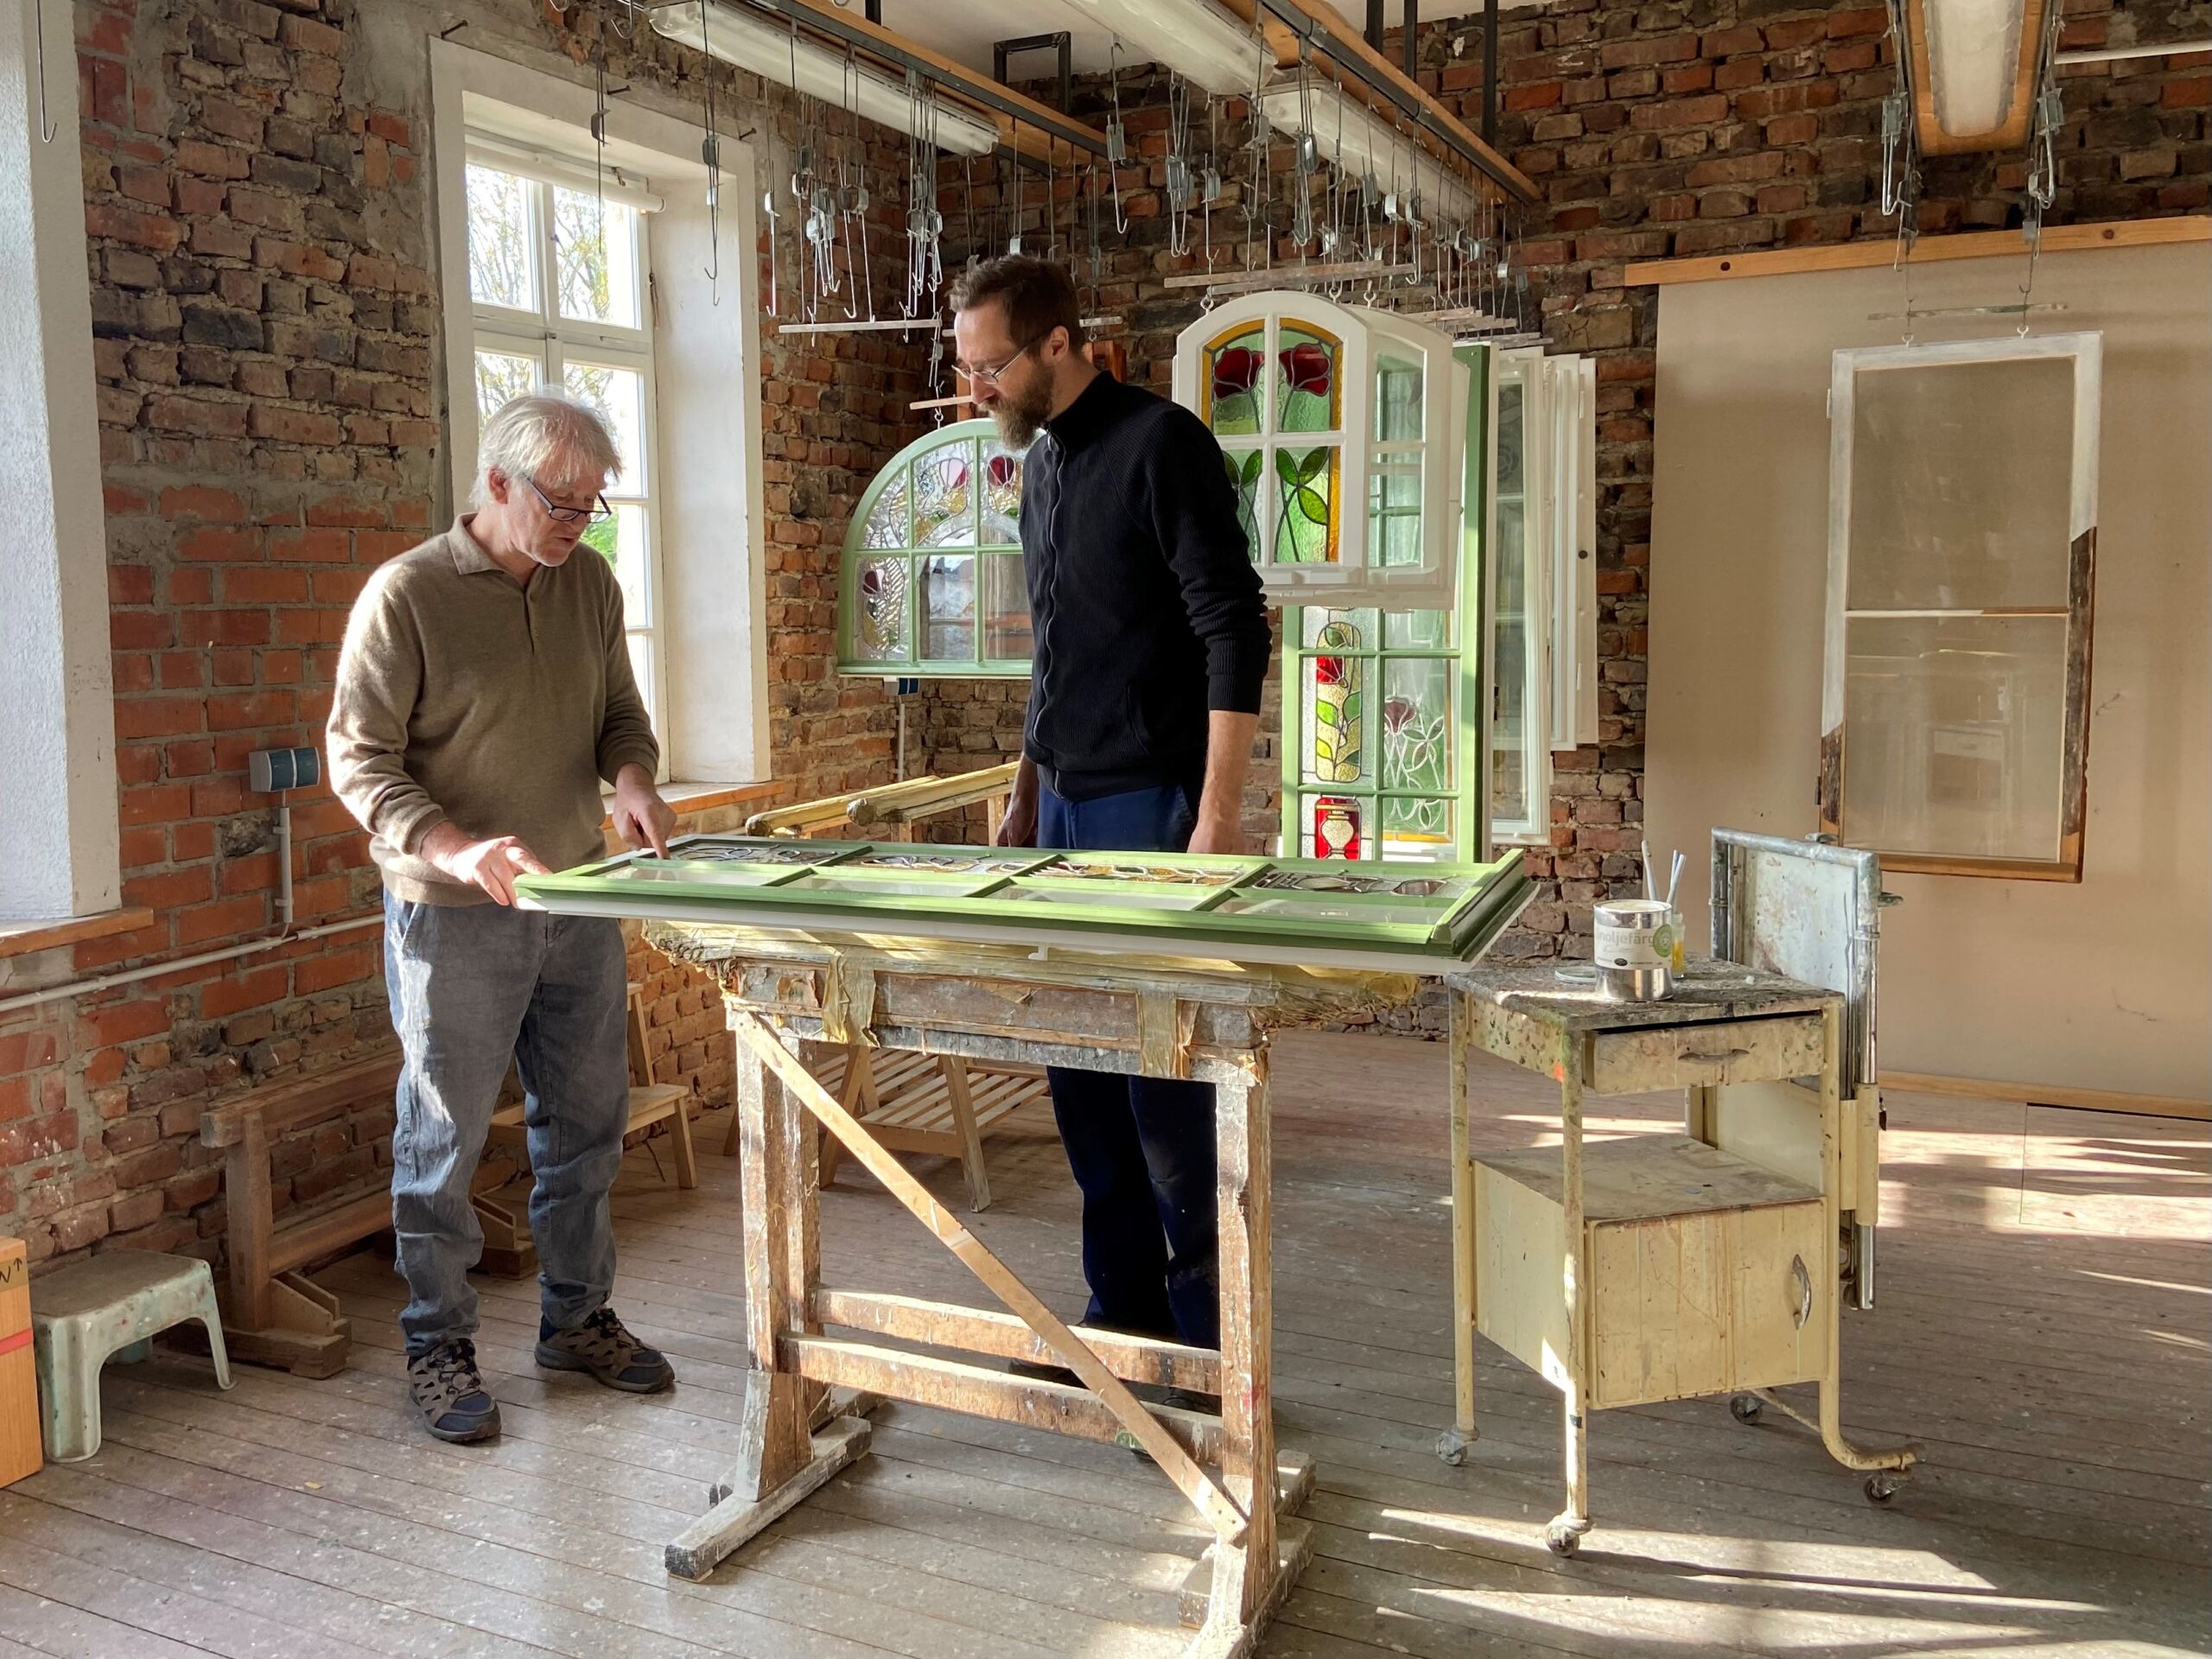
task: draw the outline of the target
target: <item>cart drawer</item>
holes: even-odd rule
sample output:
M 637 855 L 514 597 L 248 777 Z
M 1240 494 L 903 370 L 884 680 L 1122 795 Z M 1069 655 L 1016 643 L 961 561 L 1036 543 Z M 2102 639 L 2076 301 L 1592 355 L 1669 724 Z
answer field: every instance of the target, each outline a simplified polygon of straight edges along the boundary
M 1823 1071 L 1824 1023 L 1817 1014 L 1599 1033 L 1592 1040 L 1586 1087 L 1602 1095 L 1688 1086 L 1704 1086 L 1777 1079 L 1816 1074 Z

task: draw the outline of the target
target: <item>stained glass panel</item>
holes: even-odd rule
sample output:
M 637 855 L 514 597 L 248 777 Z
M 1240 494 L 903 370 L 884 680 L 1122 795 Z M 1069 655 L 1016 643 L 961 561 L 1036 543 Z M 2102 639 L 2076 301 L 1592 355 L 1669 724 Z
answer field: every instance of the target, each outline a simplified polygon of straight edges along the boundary
M 1446 797 L 1420 798 L 1391 797 L 1381 802 L 1382 855 L 1392 858 L 1448 857 L 1455 841 L 1454 821 L 1457 804 L 1455 798 Z
M 872 661 L 898 660 L 908 655 L 905 615 L 907 565 L 904 556 L 862 560 L 856 573 L 853 599 L 853 641 L 859 658 Z
M 920 658 L 932 662 L 969 662 L 975 658 L 976 559 L 972 556 L 918 556 L 917 560 L 921 632 Z
M 969 442 L 947 446 L 922 456 L 913 463 L 914 487 L 913 531 L 917 547 L 971 547 L 976 543 L 976 504 L 971 486 L 976 467 L 976 447 Z
M 1389 356 L 1377 356 L 1375 372 L 1374 438 L 1380 442 L 1417 442 L 1422 437 L 1423 403 L 1423 371 L 1416 361 Z
M 910 545 L 906 510 L 909 496 L 907 468 L 900 467 L 877 497 L 862 528 L 861 547 L 869 550 L 901 548 Z
M 1256 517 L 1258 507 L 1257 489 L 1265 467 L 1266 454 L 1260 448 L 1240 450 L 1232 448 L 1224 450 L 1224 461 L 1230 481 L 1236 493 L 1239 523 L 1245 535 L 1247 551 L 1256 560 L 1262 543 Z
M 1382 754 L 1382 781 L 1384 789 L 1446 792 L 1454 787 L 1451 747 L 1453 664 L 1446 658 L 1390 658 L 1382 663 L 1383 698 L 1381 711 Z
M 1274 450 L 1274 464 L 1276 517 L 1274 541 L 1274 561 L 1279 563 L 1334 563 L 1338 557 L 1338 499 L 1341 452 L 1334 445 L 1318 445 L 1303 452 L 1287 445 Z
M 1020 556 L 1010 555 L 985 556 L 982 561 L 984 574 L 984 658 L 997 660 L 1028 659 L 1033 649 L 1033 631 L 1024 569 Z
M 534 311 L 538 308 L 532 295 L 530 219 L 527 184 L 519 176 L 472 164 L 466 168 L 466 202 L 471 298 L 479 303 Z
M 1301 775 L 1309 781 L 1338 785 L 1355 784 L 1365 778 L 1363 694 L 1372 659 L 1361 653 L 1370 639 L 1353 622 L 1339 618 L 1324 622 L 1313 637 L 1317 653 L 1306 658 L 1304 698 L 1306 749 Z
M 565 318 L 634 328 L 639 327 L 636 209 L 619 203 L 602 204 L 596 194 L 556 187 L 553 191 L 556 290 L 560 313 Z
M 1023 457 L 992 438 L 982 445 L 984 493 L 981 539 L 982 544 L 1019 545 L 1019 519 L 1023 471 Z
M 1260 386 L 1266 351 L 1264 327 L 1253 327 L 1213 341 L 1204 353 L 1205 390 L 1202 409 L 1208 425 L 1217 435 L 1249 435 L 1261 432 Z
M 1341 427 L 1341 345 L 1334 334 L 1285 319 L 1279 325 L 1275 363 L 1275 431 L 1285 434 L 1335 432 Z

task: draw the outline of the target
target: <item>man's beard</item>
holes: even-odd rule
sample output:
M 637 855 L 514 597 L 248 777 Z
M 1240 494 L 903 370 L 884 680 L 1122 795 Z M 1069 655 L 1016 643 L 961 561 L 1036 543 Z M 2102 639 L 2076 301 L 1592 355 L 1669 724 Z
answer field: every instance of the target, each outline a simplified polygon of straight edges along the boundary
M 1004 444 L 1015 450 L 1026 449 L 1043 427 L 1051 412 L 1051 390 L 1049 383 L 1039 383 L 1020 397 L 1003 400 L 989 411 Z

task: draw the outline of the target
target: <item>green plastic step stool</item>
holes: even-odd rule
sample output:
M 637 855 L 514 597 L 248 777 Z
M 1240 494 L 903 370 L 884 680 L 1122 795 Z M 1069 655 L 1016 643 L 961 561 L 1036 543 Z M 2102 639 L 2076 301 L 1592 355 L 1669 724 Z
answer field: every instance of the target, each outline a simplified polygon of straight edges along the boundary
M 196 1319 L 205 1325 L 219 1387 L 232 1387 L 209 1264 L 196 1258 L 124 1249 L 31 1277 L 31 1316 L 46 1454 L 52 1462 L 73 1462 L 92 1458 L 101 1446 L 99 1371 L 111 1357 L 130 1363 L 147 1358 L 154 1334 Z

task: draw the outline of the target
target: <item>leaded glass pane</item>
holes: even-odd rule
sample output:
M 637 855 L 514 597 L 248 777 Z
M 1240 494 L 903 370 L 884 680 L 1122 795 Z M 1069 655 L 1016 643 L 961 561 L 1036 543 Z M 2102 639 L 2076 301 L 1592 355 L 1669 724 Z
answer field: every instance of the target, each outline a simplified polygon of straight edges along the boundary
M 1204 353 L 1205 413 L 1209 427 L 1217 435 L 1250 435 L 1261 432 L 1260 386 L 1266 351 L 1264 326 L 1255 326 L 1214 341 Z
M 1453 664 L 1445 658 L 1392 658 L 1382 661 L 1382 784 L 1384 789 L 1446 792 L 1454 786 L 1452 747 Z
M 984 559 L 984 658 L 995 660 L 1026 659 L 1033 654 L 1033 631 L 1023 563 L 1019 555 L 985 556 Z
M 1332 647 L 1370 649 L 1379 635 L 1385 614 L 1373 608 L 1334 608 L 1320 606 L 1301 607 L 1300 643 L 1310 647 L 1320 647 L 1326 632 Z M 1351 632 L 1348 639 L 1342 632 L 1327 633 L 1338 625 L 1347 625 Z
M 1418 461 L 1376 467 L 1370 477 L 1370 526 L 1366 556 L 1370 565 L 1379 568 L 1418 566 L 1422 562 L 1421 528 L 1421 482 Z
M 1338 557 L 1338 508 L 1340 452 L 1335 445 L 1319 445 L 1301 450 L 1287 444 L 1273 452 L 1277 515 L 1274 539 L 1274 562 L 1280 563 L 1334 563 Z
M 1023 474 L 1023 458 L 993 438 L 985 442 L 982 448 L 984 493 L 981 539 L 983 545 L 1019 545 L 1019 518 Z
M 1338 785 L 1357 784 L 1366 779 L 1363 695 L 1373 661 L 1362 652 L 1371 648 L 1372 637 L 1351 621 L 1339 617 L 1324 623 L 1314 635 L 1315 653 L 1305 658 L 1304 715 L 1305 750 L 1300 773 L 1307 781 Z
M 1369 804 L 1351 797 L 1308 794 L 1300 796 L 1300 855 L 1304 857 L 1357 860 L 1366 855 L 1371 828 L 1369 823 Z
M 620 203 L 603 204 L 595 194 L 556 187 L 553 191 L 556 290 L 560 315 L 565 318 L 633 328 L 640 327 L 635 209 Z
M 518 354 L 480 349 L 474 353 L 475 379 L 480 420 L 487 418 L 512 398 L 534 391 L 540 378 L 541 365 L 537 359 Z
M 1456 800 L 1448 797 L 1427 798 L 1387 798 L 1380 804 L 1383 857 L 1450 859 L 1455 846 Z
M 854 645 L 857 657 L 868 661 L 899 660 L 908 655 L 905 615 L 907 565 L 904 557 L 862 560 L 856 572 L 852 601 Z
M 870 550 L 899 548 L 910 545 L 906 511 L 909 496 L 907 471 L 902 467 L 887 480 L 871 509 L 861 530 L 861 547 Z
M 1239 522 L 1245 535 L 1248 553 L 1257 561 L 1262 542 L 1257 523 L 1258 499 L 1257 490 L 1266 466 L 1266 452 L 1258 448 L 1241 450 L 1225 449 L 1224 457 L 1230 481 L 1236 493 Z
M 976 462 L 973 441 L 964 441 L 927 454 L 914 462 L 914 544 L 920 547 L 971 547 L 976 544 L 976 503 L 971 485 Z
M 1447 609 L 1382 613 L 1383 644 L 1389 649 L 1451 649 L 1452 634 L 1452 613 Z
M 1341 425 L 1341 342 L 1325 331 L 1285 319 L 1279 325 L 1275 365 L 1275 431 L 1285 434 L 1335 432 Z
M 1386 355 L 1377 357 L 1375 372 L 1374 438 L 1380 442 L 1415 442 L 1422 437 L 1423 404 L 1423 370 L 1417 361 Z
M 919 658 L 925 662 L 968 662 L 975 657 L 976 561 L 973 556 L 948 556 L 940 555 L 917 558 L 922 639 Z
M 533 311 L 538 309 L 532 291 L 527 183 L 519 176 L 472 164 L 466 168 L 465 186 L 471 298 L 478 303 Z

